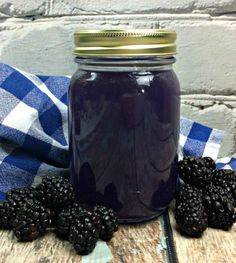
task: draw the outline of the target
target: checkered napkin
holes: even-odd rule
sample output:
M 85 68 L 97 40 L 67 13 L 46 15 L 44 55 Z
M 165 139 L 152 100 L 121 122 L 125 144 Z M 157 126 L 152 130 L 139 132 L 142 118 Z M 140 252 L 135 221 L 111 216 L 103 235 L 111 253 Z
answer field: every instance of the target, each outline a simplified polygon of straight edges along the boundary
M 0 64 L 0 200 L 4 198 L 4 193 L 8 190 L 14 187 L 18 187 L 29 186 L 38 182 L 43 175 L 48 174 L 54 174 L 67 175 L 69 163 L 68 147 L 67 98 L 67 89 L 69 82 L 69 77 L 63 76 L 38 76 L 24 72 L 20 70 L 5 64 Z M 179 156 L 189 155 L 198 156 L 210 156 L 216 160 L 223 137 L 223 132 L 219 130 L 213 129 L 187 119 L 181 117 Z M 223 167 L 236 169 L 236 157 L 220 159 L 219 168 Z

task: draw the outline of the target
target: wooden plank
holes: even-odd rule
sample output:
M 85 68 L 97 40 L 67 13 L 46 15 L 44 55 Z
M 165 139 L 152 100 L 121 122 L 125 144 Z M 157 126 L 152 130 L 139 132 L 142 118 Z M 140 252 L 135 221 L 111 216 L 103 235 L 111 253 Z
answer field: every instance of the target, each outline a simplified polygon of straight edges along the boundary
M 154 220 L 145 224 L 133 225 L 128 225 L 120 227 L 119 234 L 115 238 L 111 240 L 111 245 L 110 247 L 112 251 L 114 258 L 111 263 L 119 262 L 132 263 L 139 263 L 146 262 L 150 263 L 152 262 L 159 263 L 163 263 L 163 254 L 158 254 L 156 250 L 156 246 L 160 243 L 160 234 L 161 228 L 160 224 L 158 220 Z
M 60 240 L 52 233 L 48 234 L 44 237 L 38 239 L 32 242 L 21 243 L 16 241 L 11 231 L 0 231 L 0 263 L 49 263 L 53 262 L 60 263 L 78 263 L 82 261 L 80 256 L 76 254 L 72 246 L 69 242 Z M 113 255 L 113 259 L 109 262 L 114 263 L 118 262 L 125 263 L 135 263 L 150 262 L 163 263 L 163 255 L 164 251 L 158 254 L 156 251 L 156 247 L 160 241 L 160 224 L 158 220 L 154 220 L 148 223 L 137 225 L 122 225 L 111 241 L 107 243 Z M 107 262 L 104 258 L 103 251 L 97 251 L 96 257 L 96 262 L 103 263 Z M 87 262 L 94 263 L 94 260 L 88 260 Z
M 230 231 L 225 231 L 216 229 L 208 228 L 204 233 L 202 237 L 197 239 L 195 238 L 182 237 L 176 229 L 176 224 L 174 219 L 172 209 L 170 212 L 170 216 L 176 247 L 179 263 L 236 263 L 236 223 Z
M 59 240 L 55 238 L 55 235 L 51 233 L 44 237 L 36 240 L 32 242 L 23 243 L 17 242 L 13 236 L 12 232 L 6 231 L 1 231 L 0 236 L 0 262 L 3 263 L 44 263 L 55 262 L 60 263 L 69 262 L 73 263 L 75 262 L 79 262 L 79 257 L 74 253 L 73 249 L 68 242 Z
M 81 257 L 76 254 L 72 246 L 69 242 L 60 240 L 52 233 L 29 243 L 18 243 L 11 232 L 7 231 L 0 231 L 0 263 L 49 263 L 53 262 L 60 263 L 77 263 L 81 262 Z M 173 227 L 173 231 L 179 263 L 232 263 L 236 262 L 236 223 L 230 231 L 226 231 L 207 228 L 202 238 L 196 239 L 182 236 L 176 231 L 176 227 L 172 212 L 170 212 L 171 223 Z M 133 225 L 127 225 L 121 226 L 119 231 L 115 233 L 115 237 L 107 244 L 113 254 L 113 258 L 108 262 L 113 263 L 141 263 L 145 262 L 149 263 L 153 262 L 158 263 L 163 263 L 164 249 L 159 255 L 156 250 L 156 246 L 160 243 L 160 235 L 161 227 L 158 220 L 154 220 L 145 224 Z M 97 251 L 97 254 L 95 254 L 96 262 L 102 263 L 107 262 L 103 256 L 104 251 Z M 95 261 L 85 261 L 93 263 Z

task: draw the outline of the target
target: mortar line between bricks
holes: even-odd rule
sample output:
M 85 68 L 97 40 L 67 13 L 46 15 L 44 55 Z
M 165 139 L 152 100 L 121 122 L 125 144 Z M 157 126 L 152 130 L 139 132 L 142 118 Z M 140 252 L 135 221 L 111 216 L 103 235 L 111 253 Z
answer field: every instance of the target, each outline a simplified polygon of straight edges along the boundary
M 236 96 L 232 95 L 214 95 L 208 94 L 210 95 L 202 94 L 183 94 L 185 95 L 181 95 L 181 99 L 190 100 L 206 100 L 221 101 L 236 102 Z
M 46 17 L 49 13 L 50 5 L 50 0 L 46 0 L 45 5 L 45 15 Z M 42 17 L 42 16 L 41 15 L 41 17 Z
M 0 17 L 0 21 L 12 19 L 19 20 L 17 19 L 31 22 L 32 20 L 36 21 L 46 21 L 51 18 L 58 19 L 64 18 L 70 20 L 68 19 L 77 20 L 87 20 L 85 21 L 94 20 L 95 16 L 96 19 L 104 21 L 116 20 L 120 20 L 124 19 L 125 22 L 127 19 L 131 20 L 140 20 L 144 18 L 150 20 L 157 20 L 155 19 L 164 20 L 173 20 L 179 21 L 183 20 L 200 21 L 236 21 L 236 16 L 227 16 L 227 14 L 222 15 L 218 16 L 212 16 L 209 14 L 197 14 L 187 13 L 173 14 L 169 13 L 151 14 L 94 14 L 73 14 L 67 15 L 69 14 L 55 15 L 49 15 L 52 11 L 53 0 L 49 0 L 47 7 L 47 11 L 48 15 L 44 16 L 28 16 L 30 17 L 25 16 L 9 17 L 11 16 L 4 17 Z
M 222 105 L 226 108 L 232 111 L 233 109 L 234 111 L 234 107 L 233 106 L 226 103 L 216 103 L 214 102 L 211 104 L 206 105 L 196 104 L 197 100 L 193 101 L 189 101 L 185 100 L 186 101 L 181 101 L 181 106 L 185 105 L 186 106 L 190 106 L 194 108 L 198 108 L 198 109 L 203 111 L 204 110 L 214 107 L 216 106 L 214 105 Z M 211 101 L 209 100 L 209 102 L 213 102 Z
M 55 0 L 49 0 L 49 17 L 52 12 L 54 1 Z

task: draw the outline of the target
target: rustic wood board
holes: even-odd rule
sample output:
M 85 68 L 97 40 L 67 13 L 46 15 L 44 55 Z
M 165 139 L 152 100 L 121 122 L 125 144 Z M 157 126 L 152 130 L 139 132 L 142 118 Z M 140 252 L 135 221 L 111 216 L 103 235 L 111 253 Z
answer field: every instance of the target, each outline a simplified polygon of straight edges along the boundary
M 96 249 L 96 253 L 92 253 L 94 257 L 81 257 L 76 254 L 69 242 L 57 239 L 53 233 L 49 234 L 44 237 L 29 243 L 18 243 L 13 236 L 12 232 L 6 231 L 0 231 L 0 263 L 62 263 L 103 263 L 107 262 L 114 263 L 141 263 L 145 262 L 150 263 L 164 263 L 165 249 L 158 253 L 156 248 L 161 242 L 161 225 L 157 219 L 150 222 L 134 226 L 127 225 L 121 226 L 119 231 L 115 233 L 114 237 L 107 245 L 107 250 L 98 248 L 105 245 L 101 241 Z M 207 228 L 202 238 L 198 239 L 184 237 L 180 235 L 176 229 L 175 222 L 173 218 L 173 214 L 170 210 L 170 216 L 179 263 L 232 263 L 236 262 L 236 223 L 230 231 L 225 231 Z
M 170 218 L 174 237 L 179 263 L 236 263 L 236 222 L 230 231 L 226 231 L 215 229 L 208 228 L 204 233 L 201 238 L 188 238 L 180 235 L 176 228 L 175 220 L 174 219 L 172 209 L 170 212 Z
M 76 254 L 69 242 L 57 239 L 53 233 L 46 235 L 46 236 L 29 243 L 18 243 L 11 232 L 7 231 L 0 231 L 0 263 L 52 263 L 72 263 L 76 262 L 87 263 L 102 263 L 109 262 L 114 263 L 118 262 L 125 263 L 137 263 L 148 262 L 163 263 L 165 249 L 161 250 L 158 254 L 157 247 L 160 242 L 161 225 L 158 219 L 145 224 L 121 226 L 118 232 L 116 232 L 114 237 L 107 245 L 107 250 L 96 248 L 94 253 L 88 257 L 81 258 L 80 256 Z M 105 243 L 101 242 L 99 246 L 103 243 L 103 247 Z
M 121 226 L 120 232 L 111 242 L 111 247 L 112 253 L 114 257 L 111 263 L 119 262 L 123 262 L 121 263 L 128 262 L 132 263 L 151 262 L 162 263 L 164 254 L 158 254 L 156 250 L 157 245 L 160 244 L 161 235 L 161 228 L 160 224 L 158 220 L 154 220 L 145 224 Z

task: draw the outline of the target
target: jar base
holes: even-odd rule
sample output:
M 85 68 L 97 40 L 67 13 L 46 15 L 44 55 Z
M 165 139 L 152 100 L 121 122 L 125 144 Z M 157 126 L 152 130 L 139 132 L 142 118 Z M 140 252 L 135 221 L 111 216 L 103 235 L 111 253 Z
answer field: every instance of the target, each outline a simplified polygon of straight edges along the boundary
M 147 216 L 139 218 L 118 218 L 118 223 L 121 224 L 133 224 L 144 223 L 152 220 L 157 218 L 163 214 L 167 209 L 166 207 L 165 209 L 163 209 L 150 216 Z

